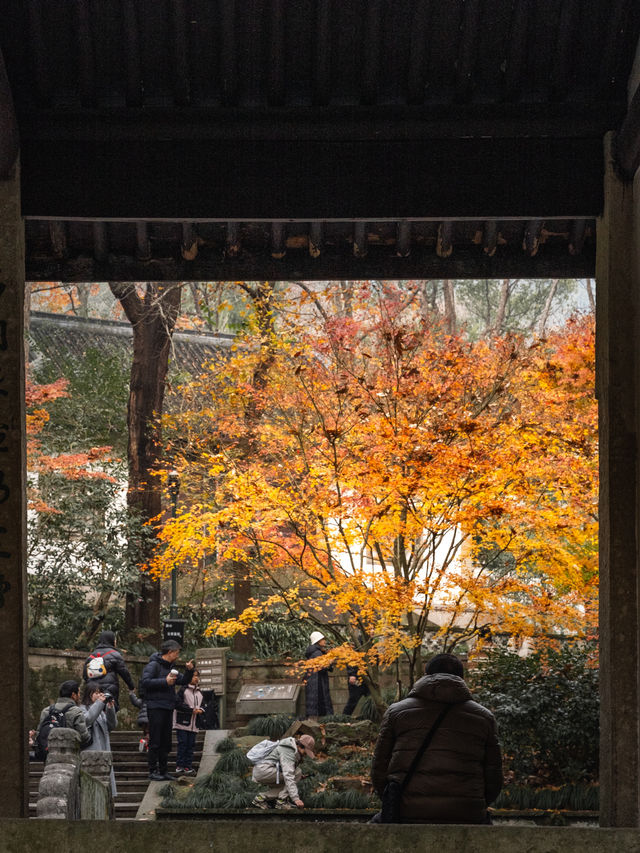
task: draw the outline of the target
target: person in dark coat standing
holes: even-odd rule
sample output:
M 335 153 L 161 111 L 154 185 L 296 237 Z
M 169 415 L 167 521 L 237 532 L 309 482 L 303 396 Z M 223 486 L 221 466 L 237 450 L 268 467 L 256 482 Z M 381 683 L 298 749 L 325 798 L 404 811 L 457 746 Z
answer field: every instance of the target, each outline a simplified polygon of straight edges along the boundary
M 99 687 L 101 692 L 110 693 L 114 698 L 116 712 L 119 707 L 119 677 L 123 679 L 130 692 L 134 690 L 134 682 L 122 655 L 115 646 L 115 634 L 111 631 L 103 631 L 98 638 L 97 645 L 85 661 L 83 669 L 83 681 Z
M 310 719 L 333 714 L 333 708 L 329 685 L 329 673 L 333 667 L 329 666 L 318 671 L 310 673 L 306 679 L 306 716 Z M 310 636 L 310 646 L 306 649 L 305 658 L 309 660 L 322 656 L 326 650 L 326 639 L 320 631 L 314 631 Z
M 172 734 L 173 712 L 176 705 L 175 685 L 186 685 L 190 683 L 194 668 L 193 659 L 185 663 L 186 671 L 182 676 L 175 667 L 175 663 L 180 653 L 181 647 L 176 641 L 168 640 L 161 645 L 159 652 L 153 654 L 142 672 L 141 683 L 147 708 L 149 731 L 148 762 L 150 781 L 170 780 L 176 778 L 167 771 L 168 758 L 172 744 Z
M 401 807 L 401 823 L 491 823 L 486 810 L 500 792 L 503 780 L 501 752 L 498 740 L 496 722 L 490 711 L 474 701 L 464 679 L 463 663 L 454 655 L 440 654 L 428 663 L 425 676 L 417 681 L 406 699 L 392 704 L 384 715 L 374 753 L 371 776 L 374 789 L 381 796 L 388 779 L 401 783 L 432 725 L 446 705 L 451 707 L 435 734 L 403 792 Z
M 360 699 L 364 696 L 369 695 L 369 690 L 367 686 L 359 677 L 358 668 L 354 666 L 347 666 L 348 700 L 342 712 L 345 715 L 352 715 Z

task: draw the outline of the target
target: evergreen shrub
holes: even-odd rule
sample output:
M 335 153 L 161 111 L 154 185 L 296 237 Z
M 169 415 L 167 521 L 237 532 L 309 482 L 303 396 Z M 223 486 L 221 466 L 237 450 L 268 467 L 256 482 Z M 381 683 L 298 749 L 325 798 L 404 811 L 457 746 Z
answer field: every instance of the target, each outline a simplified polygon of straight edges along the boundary
M 506 772 L 513 776 L 514 782 L 534 785 L 596 782 L 598 775 L 599 732 L 599 704 L 598 671 L 594 661 L 595 649 L 592 644 L 576 643 L 537 651 L 523 658 L 505 649 L 496 649 L 471 671 L 469 679 L 475 699 L 488 707 L 496 716 Z

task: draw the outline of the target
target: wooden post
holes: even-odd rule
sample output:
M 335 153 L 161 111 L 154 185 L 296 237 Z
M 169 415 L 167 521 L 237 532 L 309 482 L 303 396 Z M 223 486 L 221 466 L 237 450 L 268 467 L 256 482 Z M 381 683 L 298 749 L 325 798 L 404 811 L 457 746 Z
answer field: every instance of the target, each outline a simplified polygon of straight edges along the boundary
M 26 501 L 24 343 L 24 228 L 21 220 L 19 166 L 16 158 L 12 168 L 0 177 L 0 647 L 2 651 L 4 684 L 10 685 L 11 700 L 5 704 L 0 732 L 0 752 L 5 768 L 11 768 L 0 801 L 0 818 L 28 817 L 28 779 L 26 713 L 29 706 L 27 701 L 26 604 Z
M 634 196 L 632 184 L 620 181 L 613 169 L 612 138 L 610 133 L 605 140 L 605 203 L 603 215 L 598 221 L 597 266 L 597 394 L 599 402 L 600 462 L 600 667 L 601 689 L 600 788 L 600 822 L 602 826 L 632 827 L 639 825 L 639 766 L 637 529 L 638 504 L 637 483 L 637 433 L 638 297 L 640 283 L 634 233 Z

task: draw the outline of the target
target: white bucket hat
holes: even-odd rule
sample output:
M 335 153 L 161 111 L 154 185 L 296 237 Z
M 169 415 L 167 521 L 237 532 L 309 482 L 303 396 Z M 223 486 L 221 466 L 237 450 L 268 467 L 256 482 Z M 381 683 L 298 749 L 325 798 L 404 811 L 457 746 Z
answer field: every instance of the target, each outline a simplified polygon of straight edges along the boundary
M 310 638 L 310 642 L 312 645 L 317 643 L 321 640 L 325 638 L 323 634 L 319 631 L 315 631 L 311 633 Z

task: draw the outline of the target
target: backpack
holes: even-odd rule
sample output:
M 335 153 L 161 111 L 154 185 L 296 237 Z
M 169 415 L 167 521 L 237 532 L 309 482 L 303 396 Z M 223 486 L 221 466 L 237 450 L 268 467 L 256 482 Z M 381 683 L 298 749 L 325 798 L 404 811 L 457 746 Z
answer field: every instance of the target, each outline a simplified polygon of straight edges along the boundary
M 279 743 L 279 741 L 272 741 L 268 739 L 265 739 L 254 745 L 247 753 L 246 757 L 253 765 L 257 764 L 266 759 Z
M 105 660 L 103 655 L 94 653 L 91 653 L 87 660 L 87 665 L 86 669 L 87 673 L 87 680 L 94 678 L 99 678 L 107 674 L 107 669 Z
M 66 722 L 65 713 L 76 703 L 70 702 L 61 710 L 55 709 L 55 705 L 50 705 L 48 709 L 48 714 L 45 718 L 40 726 L 37 737 L 34 743 L 34 754 L 36 759 L 45 762 L 48 754 L 48 741 L 50 732 L 52 728 L 62 728 L 66 727 Z

